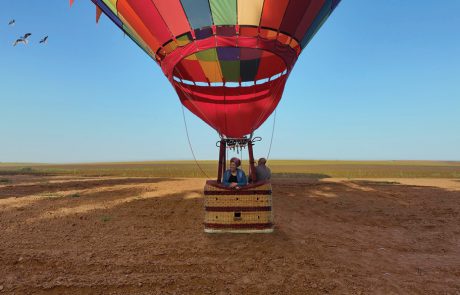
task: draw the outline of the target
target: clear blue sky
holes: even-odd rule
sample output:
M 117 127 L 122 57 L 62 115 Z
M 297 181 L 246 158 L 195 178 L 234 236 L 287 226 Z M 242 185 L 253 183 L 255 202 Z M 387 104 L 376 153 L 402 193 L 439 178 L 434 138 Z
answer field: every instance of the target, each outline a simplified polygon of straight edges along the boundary
M 460 160 L 460 1 L 344 0 L 301 56 L 288 82 L 284 96 L 277 110 L 275 134 L 271 158 L 286 159 L 411 159 Z M 28 0 L 3 0 L 0 12 L 0 162 L 69 162 L 192 159 L 185 134 L 180 104 L 173 89 L 156 64 L 103 16 L 99 25 L 95 25 L 95 8 L 89 0 L 77 0 L 71 10 L 67 0 L 32 1 Z M 187 112 L 186 116 L 194 149 L 199 159 L 215 159 L 218 152 L 214 145 L 217 138 L 216 132 Z M 264 138 L 264 142 L 256 146 L 256 156 L 267 154 L 273 117 L 256 133 Z M 33 33 L 30 46 L 10 46 L 16 37 L 27 32 Z M 49 34 L 49 44 L 39 47 L 38 39 Z M 12 17 L 18 23 L 13 28 L 6 25 Z

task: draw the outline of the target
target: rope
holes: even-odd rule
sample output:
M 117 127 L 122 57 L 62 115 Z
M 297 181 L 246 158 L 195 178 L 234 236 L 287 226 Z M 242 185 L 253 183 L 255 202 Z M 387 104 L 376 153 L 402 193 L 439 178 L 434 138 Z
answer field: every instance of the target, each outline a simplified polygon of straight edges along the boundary
M 182 112 L 184 124 L 186 132 L 188 142 L 190 150 L 193 156 L 195 162 L 198 167 L 205 176 L 206 178 L 210 179 L 210 178 L 202 168 L 199 164 L 195 155 L 191 142 L 190 138 L 187 124 L 185 116 L 184 106 L 181 103 L 182 108 Z
M 274 115 L 272 131 L 270 142 L 269 149 L 267 156 L 267 160 L 269 159 L 272 147 L 272 143 L 273 141 L 275 128 L 276 122 L 277 109 L 274 110 Z

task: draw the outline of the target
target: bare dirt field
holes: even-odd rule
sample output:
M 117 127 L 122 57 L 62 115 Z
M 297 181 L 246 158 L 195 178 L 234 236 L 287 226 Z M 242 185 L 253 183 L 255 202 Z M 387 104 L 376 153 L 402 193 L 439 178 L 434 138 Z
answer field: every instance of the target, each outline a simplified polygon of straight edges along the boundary
M 202 190 L 205 179 L 138 178 L 4 175 L 0 187 L 0 294 L 460 294 L 460 181 L 445 179 L 328 179 L 280 178 L 273 181 L 274 205 L 276 228 L 273 234 L 244 235 L 211 235 L 203 233 L 203 207 Z

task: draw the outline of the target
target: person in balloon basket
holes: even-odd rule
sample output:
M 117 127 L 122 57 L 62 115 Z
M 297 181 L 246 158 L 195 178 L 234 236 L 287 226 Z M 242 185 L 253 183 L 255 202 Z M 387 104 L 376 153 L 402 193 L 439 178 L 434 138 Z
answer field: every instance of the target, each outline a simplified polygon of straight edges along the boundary
M 257 181 L 269 181 L 271 178 L 271 170 L 266 165 L 267 160 L 264 158 L 260 158 L 258 161 L 256 168 L 255 166 L 256 177 Z
M 235 157 L 231 159 L 230 160 L 230 169 L 229 169 L 224 172 L 223 179 L 223 184 L 228 187 L 238 189 L 247 184 L 247 178 L 243 170 L 239 168 L 238 168 L 241 164 L 241 160 Z

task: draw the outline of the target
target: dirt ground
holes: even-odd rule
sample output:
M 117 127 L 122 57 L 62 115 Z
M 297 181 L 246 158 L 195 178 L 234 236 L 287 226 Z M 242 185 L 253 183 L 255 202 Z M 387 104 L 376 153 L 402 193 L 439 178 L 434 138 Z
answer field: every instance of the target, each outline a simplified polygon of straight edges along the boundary
M 332 179 L 277 179 L 273 180 L 274 206 L 276 228 L 273 234 L 233 234 L 210 235 L 203 232 L 203 179 L 114 178 L 36 177 L 16 175 L 3 177 L 9 180 L 0 183 L 0 294 L 460 294 L 460 180 L 425 179 L 367 180 Z

